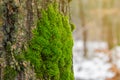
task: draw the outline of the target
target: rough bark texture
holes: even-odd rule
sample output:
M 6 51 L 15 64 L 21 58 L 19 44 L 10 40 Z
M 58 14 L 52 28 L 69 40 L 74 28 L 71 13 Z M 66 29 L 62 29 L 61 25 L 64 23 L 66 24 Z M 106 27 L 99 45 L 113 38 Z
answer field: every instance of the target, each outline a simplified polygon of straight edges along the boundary
M 3 27 L 0 27 L 1 28 L 0 35 L 0 78 L 1 78 L 0 80 L 9 80 L 7 79 L 12 80 L 16 78 L 11 79 L 10 76 L 8 78 L 5 76 L 9 75 L 7 73 L 5 72 L 7 67 L 11 67 L 12 65 L 12 70 L 16 70 L 17 72 L 16 79 L 19 80 L 30 80 L 30 79 L 34 80 L 34 70 L 31 69 L 30 64 L 29 62 L 21 61 L 20 62 L 16 60 L 15 55 L 17 55 L 17 56 L 23 52 L 21 51 L 25 48 L 24 45 L 25 47 L 29 38 L 30 40 L 31 34 L 31 28 L 33 25 L 33 21 L 32 4 L 32 0 L 27 0 L 19 2 L 19 0 L 3 0 L 1 1 L 2 7 L 2 13 L 1 13 L 3 17 L 0 18 L 1 21 L 2 19 L 3 24 L 0 25 Z M 24 67 L 24 71 L 20 69 L 20 68 Z M 7 75 L 2 75 L 4 74 L 7 74 Z M 24 66 L 25 65 L 27 66 Z
M 29 45 L 28 42 L 32 37 L 32 31 L 35 27 L 36 29 L 37 20 L 41 18 L 41 11 L 42 9 L 46 9 L 48 4 L 51 3 L 55 2 L 59 4 L 60 8 L 59 6 L 60 13 L 61 12 L 65 15 L 69 15 L 69 0 L 68 1 L 66 0 L 0 0 L 0 10 L 3 10 L 1 11 L 0 12 L 0 80 L 37 80 L 36 77 L 35 71 L 34 70 L 34 66 L 31 66 L 29 61 L 24 60 L 20 60 L 23 59 L 20 57 L 23 52 L 24 51 L 26 50 L 28 45 Z M 8 75 L 12 73 L 14 74 L 12 75 Z M 37 79 L 40 80 L 44 80 L 42 79 Z
M 33 6 L 32 5 L 33 1 L 32 3 L 33 0 L 27 0 L 26 2 L 27 14 L 27 18 L 26 27 L 28 27 L 27 34 L 28 40 L 32 37 L 31 32 L 31 27 L 33 27 Z

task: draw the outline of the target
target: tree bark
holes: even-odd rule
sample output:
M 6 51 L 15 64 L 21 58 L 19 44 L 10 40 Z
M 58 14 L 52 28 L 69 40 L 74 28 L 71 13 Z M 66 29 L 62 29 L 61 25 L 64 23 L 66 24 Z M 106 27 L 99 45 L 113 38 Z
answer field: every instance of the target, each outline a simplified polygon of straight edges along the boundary
M 30 40 L 32 36 L 31 31 L 31 27 L 33 27 L 33 5 L 32 7 L 33 0 L 27 0 L 26 3 L 27 12 L 27 16 L 26 27 L 28 28 L 26 32 L 27 32 L 28 41 L 29 40 Z
M 10 69 L 13 69 L 18 73 L 15 78 L 15 79 L 12 80 L 36 80 L 36 76 L 34 70 L 34 66 L 31 66 L 30 62 L 26 61 L 23 60 L 19 61 L 16 59 L 16 55 L 19 56 L 23 51 L 27 49 L 29 39 L 30 41 L 32 37 L 32 31 L 35 27 L 36 29 L 36 24 L 37 20 L 41 18 L 41 11 L 42 9 L 46 9 L 49 4 L 55 2 L 56 2 L 61 6 L 60 8 L 60 12 L 64 14 L 64 15 L 68 15 L 69 11 L 68 13 L 69 8 L 68 1 L 64 0 L 41 0 L 43 1 L 35 0 L 1 0 L 1 2 L 0 4 L 3 4 L 4 6 L 2 14 L 3 14 L 3 18 L 2 20 L 0 16 L 0 21 L 1 21 L 4 23 L 2 24 L 3 30 L 0 26 L 0 80 L 4 80 L 5 72 L 6 67 L 13 67 Z M 12 74 L 11 72 L 10 74 Z M 11 77 L 10 75 L 9 77 Z M 22 70 L 23 69 L 25 70 Z

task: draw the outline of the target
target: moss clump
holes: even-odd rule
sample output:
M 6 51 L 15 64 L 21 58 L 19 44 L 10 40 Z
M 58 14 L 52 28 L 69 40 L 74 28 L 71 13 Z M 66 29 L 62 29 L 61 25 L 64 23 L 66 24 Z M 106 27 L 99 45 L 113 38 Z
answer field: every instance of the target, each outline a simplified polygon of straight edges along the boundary
M 5 70 L 4 71 L 4 75 L 3 79 L 6 80 L 15 80 L 15 79 L 17 75 L 17 71 L 15 69 L 10 66 L 6 66 Z
M 71 31 L 75 31 L 73 30 L 77 27 L 72 23 L 70 23 L 71 27 Z
M 41 79 L 42 80 L 73 80 L 72 62 L 72 50 L 73 42 L 71 28 L 68 18 L 59 12 L 57 7 L 56 6 L 52 4 L 53 5 L 49 5 L 47 9 L 42 11 L 41 15 L 42 15 L 41 19 L 38 21 L 36 29 L 33 30 L 33 38 L 30 40 L 28 49 L 27 50 L 25 56 L 25 58 L 31 62 L 31 65 L 33 65 L 35 69 L 36 75 L 37 73 L 37 78 Z

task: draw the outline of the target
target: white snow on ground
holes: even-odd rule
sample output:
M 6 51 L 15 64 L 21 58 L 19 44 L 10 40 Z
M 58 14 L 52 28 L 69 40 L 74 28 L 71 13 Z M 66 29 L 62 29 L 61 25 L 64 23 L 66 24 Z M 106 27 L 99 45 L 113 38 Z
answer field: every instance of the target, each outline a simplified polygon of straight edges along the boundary
M 119 70 L 120 68 L 120 46 L 116 46 L 116 47 L 112 49 L 112 60 L 114 64 L 118 67 Z
M 103 42 L 99 42 L 95 41 L 93 42 L 87 42 L 87 48 L 89 52 L 88 51 L 88 55 L 90 58 L 93 54 L 95 49 L 104 49 L 108 48 L 108 47 L 107 43 Z M 80 39 L 79 41 L 75 41 L 74 44 L 73 51 L 81 54 L 78 55 L 84 56 L 83 55 L 83 43 Z
M 74 75 L 76 80 L 105 80 L 107 78 L 111 78 L 115 75 L 114 73 L 110 71 L 110 69 L 112 66 L 111 62 L 110 64 L 109 62 L 109 58 L 107 54 L 106 56 L 106 54 L 101 52 L 97 53 L 96 54 L 94 50 L 98 48 L 101 49 L 107 48 L 107 44 L 103 42 L 88 42 L 87 45 L 88 43 L 87 47 L 89 51 L 88 54 L 89 58 L 84 58 L 83 55 L 83 45 L 82 41 L 77 41 L 74 43 L 73 54 L 73 61 L 74 71 Z

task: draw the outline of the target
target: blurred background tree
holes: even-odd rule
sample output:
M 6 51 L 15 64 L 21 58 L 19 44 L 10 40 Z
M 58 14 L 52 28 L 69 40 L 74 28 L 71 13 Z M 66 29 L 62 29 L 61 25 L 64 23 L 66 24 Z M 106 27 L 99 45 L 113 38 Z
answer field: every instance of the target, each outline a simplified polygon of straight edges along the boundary
M 119 11 L 120 5 L 118 4 L 119 2 L 119 0 L 74 0 L 73 2 L 72 0 L 71 7 L 72 21 L 74 22 L 77 27 L 76 31 L 74 33 L 75 40 L 82 39 L 80 40 L 87 41 L 85 40 L 91 41 L 106 41 L 108 43 L 109 47 L 109 49 L 113 48 L 115 45 L 119 45 L 120 35 L 119 36 L 120 32 L 117 30 L 120 28 L 119 23 L 120 12 Z M 85 32 L 87 32 L 87 35 L 86 40 L 83 38 L 86 38 L 82 36 L 85 36 Z M 84 22 L 84 26 L 83 24 Z

